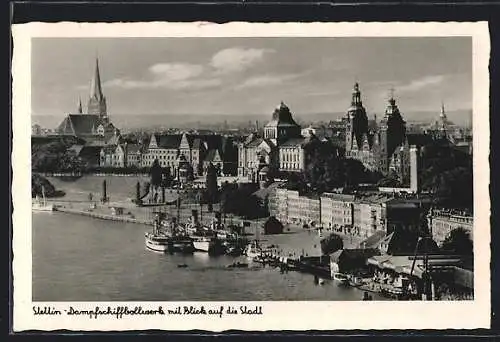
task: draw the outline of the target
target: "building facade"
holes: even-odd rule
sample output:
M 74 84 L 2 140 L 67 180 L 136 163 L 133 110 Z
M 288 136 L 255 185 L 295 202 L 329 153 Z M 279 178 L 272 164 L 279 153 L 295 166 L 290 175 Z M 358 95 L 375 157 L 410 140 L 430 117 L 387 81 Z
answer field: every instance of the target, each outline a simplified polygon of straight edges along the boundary
M 302 136 L 300 125 L 296 123 L 288 106 L 282 102 L 274 111 L 271 119 L 264 127 L 262 136 L 255 133 L 248 136 L 246 140 L 238 145 L 238 177 L 245 177 L 254 182 L 258 182 L 259 167 L 267 167 L 272 171 L 299 172 L 303 171 L 306 167 L 308 155 L 307 151 L 307 147 L 321 142 L 312 132 L 308 132 L 307 137 Z
M 321 221 L 324 227 L 339 232 L 343 231 L 344 227 L 353 225 L 353 208 L 355 199 L 355 195 L 349 195 L 333 193 L 323 193 L 321 197 Z
M 278 188 L 274 191 L 274 195 L 269 197 L 270 207 L 274 210 L 270 213 L 285 224 L 310 225 L 319 226 L 332 231 L 364 238 L 370 237 L 376 234 L 383 236 L 402 226 L 406 228 L 413 228 L 418 222 L 420 207 L 412 200 L 407 200 L 393 197 L 391 194 L 351 195 L 336 193 L 324 193 L 319 197 L 302 196 L 296 191 Z
M 237 157 L 237 151 L 230 137 L 226 137 L 219 135 L 196 135 L 184 133 L 185 134 L 152 134 L 149 143 L 142 155 L 141 167 L 151 167 L 155 160 L 158 160 L 160 166 L 164 168 L 170 168 L 172 175 L 177 175 L 180 163 L 188 163 L 189 168 L 193 170 L 194 175 L 201 175 L 206 174 L 207 167 L 211 163 L 215 165 L 219 175 L 231 175 L 235 172 L 235 168 Z
M 361 98 L 361 93 L 358 82 L 353 88 L 351 104 L 347 114 L 346 123 L 345 143 L 346 157 L 356 159 L 363 163 L 367 169 L 379 171 L 384 174 L 389 174 L 389 166 L 394 153 L 398 147 L 403 146 L 406 136 L 406 123 L 403 119 L 395 100 L 393 96 L 391 96 L 383 118 L 378 123 L 375 117 L 375 126 L 369 127 L 368 117 Z
M 440 247 L 448 235 L 454 230 L 460 228 L 464 229 L 468 233 L 471 240 L 473 239 L 473 226 L 474 220 L 472 214 L 456 210 L 431 210 L 429 217 L 429 226 L 434 240 Z

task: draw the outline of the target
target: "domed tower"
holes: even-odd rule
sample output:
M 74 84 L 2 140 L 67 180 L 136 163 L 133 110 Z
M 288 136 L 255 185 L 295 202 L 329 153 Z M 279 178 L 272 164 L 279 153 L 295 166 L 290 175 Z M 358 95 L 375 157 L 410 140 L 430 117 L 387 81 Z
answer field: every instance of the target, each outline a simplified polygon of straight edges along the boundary
M 379 149 L 380 157 L 380 171 L 383 173 L 387 173 L 389 169 L 389 162 L 396 148 L 404 143 L 406 135 L 406 123 L 402 117 L 391 90 L 391 95 L 388 101 L 389 103 L 385 111 L 385 116 L 381 121 L 379 126 L 380 132 L 380 145 Z
M 347 117 L 346 132 L 345 136 L 346 142 L 346 152 L 349 152 L 352 148 L 354 142 L 356 142 L 358 146 L 362 146 L 363 142 L 362 139 L 364 134 L 368 133 L 368 119 L 365 108 L 363 106 L 361 98 L 361 93 L 359 88 L 359 84 L 356 82 L 353 89 L 352 96 L 351 105 L 348 110 Z
M 277 146 L 281 143 L 291 138 L 297 138 L 301 136 L 301 127 L 294 120 L 291 112 L 288 106 L 282 101 L 278 107 L 274 111 L 272 115 L 272 120 L 264 126 L 264 138 L 272 141 Z

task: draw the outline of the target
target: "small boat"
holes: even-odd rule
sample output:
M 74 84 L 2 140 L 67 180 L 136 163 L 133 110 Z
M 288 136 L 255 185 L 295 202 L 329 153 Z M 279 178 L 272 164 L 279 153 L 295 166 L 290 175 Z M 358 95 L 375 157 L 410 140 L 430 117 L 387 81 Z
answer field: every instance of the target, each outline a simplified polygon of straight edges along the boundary
M 195 249 L 193 243 L 193 241 L 189 236 L 185 235 L 174 235 L 169 238 L 168 243 L 168 251 L 171 253 L 176 253 L 191 254 L 193 253 Z
M 56 210 L 54 205 L 52 204 L 47 203 L 45 195 L 45 191 L 43 185 L 42 188 L 42 199 L 40 199 L 38 195 L 36 196 L 34 201 L 32 203 L 32 210 L 38 212 L 51 212 Z
M 333 279 L 338 285 L 343 286 L 348 286 L 349 284 L 349 278 L 347 275 L 340 273 L 334 273 L 333 275 Z
M 247 268 L 249 266 L 248 263 L 235 262 L 227 266 L 229 268 Z
M 250 243 L 247 247 L 244 254 L 246 255 L 248 259 L 252 260 L 259 259 L 261 256 L 262 250 L 257 241 L 253 241 L 255 242 Z
M 145 232 L 145 244 L 148 249 L 158 252 L 167 252 L 169 249 L 170 235 L 166 233 L 160 229 L 160 218 L 156 218 L 153 224 L 153 230 L 150 232 Z
M 163 234 L 151 232 L 146 232 L 145 235 L 145 244 L 148 249 L 159 252 L 167 252 L 169 249 L 169 236 Z
M 178 264 L 177 267 L 180 268 L 186 268 L 189 266 L 186 264 Z
M 353 287 L 358 287 L 363 286 L 366 282 L 363 278 L 354 276 L 352 276 L 349 280 L 349 285 Z
M 196 251 L 207 252 L 209 251 L 211 242 L 212 239 L 210 237 L 194 235 L 190 235 L 193 240 L 193 244 Z

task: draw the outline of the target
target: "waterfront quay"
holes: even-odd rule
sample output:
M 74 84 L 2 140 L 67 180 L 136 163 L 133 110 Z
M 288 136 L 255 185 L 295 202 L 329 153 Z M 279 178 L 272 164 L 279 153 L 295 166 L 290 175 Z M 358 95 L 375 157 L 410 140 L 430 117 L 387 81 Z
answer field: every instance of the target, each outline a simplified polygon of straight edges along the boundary
M 104 204 L 100 203 L 85 201 L 69 201 L 55 200 L 51 201 L 56 205 L 57 211 L 67 214 L 76 215 L 87 216 L 94 219 L 107 220 L 129 223 L 133 223 L 152 226 L 153 224 L 155 212 L 163 212 L 167 214 L 167 217 L 175 217 L 179 213 L 180 222 L 186 222 L 191 219 L 192 210 L 200 208 L 193 205 L 182 205 L 178 210 L 175 206 L 155 206 L 139 207 L 132 203 L 124 201 Z M 297 259 L 303 256 L 317 256 L 321 255 L 321 251 L 320 244 L 322 236 L 316 230 L 310 229 L 305 229 L 297 225 L 290 224 L 286 226 L 283 234 L 269 235 L 264 235 L 262 229 L 264 223 L 264 219 L 256 220 L 245 220 L 239 217 L 233 216 L 225 220 L 227 225 L 231 224 L 240 225 L 244 222 L 249 222 L 250 226 L 245 227 L 245 235 L 251 239 L 258 237 L 260 242 L 264 245 L 271 245 L 276 246 L 276 256 Z M 200 222 L 205 225 L 212 223 L 215 218 L 215 213 L 219 207 L 215 206 L 213 213 L 206 212 L 199 216 Z M 345 237 L 347 246 L 351 245 L 352 238 Z M 116 208 L 121 208 L 117 214 Z
M 279 234 L 264 234 L 264 226 L 267 219 L 246 220 L 235 215 L 229 215 L 221 215 L 225 228 L 232 225 L 240 226 L 245 222 L 244 234 L 249 240 L 258 239 L 265 252 L 261 256 L 252 260 L 242 256 L 243 260 L 233 256 L 223 256 L 226 264 L 217 266 L 225 268 L 230 264 L 239 263 L 250 263 L 248 270 L 254 270 L 256 265 L 277 273 L 286 278 L 289 271 L 315 277 L 319 283 L 326 281 L 336 282 L 334 274 L 337 266 L 341 269 L 339 273 L 351 275 L 351 271 L 341 270 L 348 266 L 355 274 L 357 268 L 370 268 L 369 262 L 370 256 L 365 256 L 360 266 L 356 254 L 373 245 L 363 236 L 342 231 L 336 227 L 315 227 L 291 220 L 283 220 L 283 232 Z M 210 225 L 221 211 L 219 204 L 215 204 L 212 212 L 208 212 L 207 206 L 192 203 L 176 189 L 166 189 L 165 196 L 167 204 L 146 204 L 140 207 L 133 202 L 134 186 L 138 181 L 145 180 L 138 177 L 106 177 L 108 201 L 101 202 L 103 177 L 87 176 L 72 182 L 64 182 L 55 178 L 50 181 L 66 193 L 65 197 L 50 200 L 61 214 L 55 212 L 54 217 L 66 216 L 70 221 L 77 216 L 93 221 L 92 226 L 102 226 L 101 230 L 113 232 L 115 241 L 122 238 L 126 230 L 134 229 L 140 237 L 143 251 L 144 230 L 150 230 L 157 212 L 165 213 L 167 220 L 176 217 L 180 223 L 188 223 L 192 218 L 192 210 L 197 210 L 198 221 L 204 225 Z M 391 292 L 398 285 L 390 285 L 403 279 L 410 270 L 412 262 L 410 258 L 413 252 L 402 258 L 392 257 L 382 252 L 383 259 L 374 261 L 377 265 L 371 272 L 379 275 L 378 283 L 371 279 L 363 279 L 364 283 L 359 286 L 352 285 L 359 290 L 378 293 L 382 291 Z M 351 268 L 351 261 L 343 262 L 341 257 L 336 258 L 335 253 L 324 254 L 321 247 L 321 240 L 333 233 L 341 237 L 343 242 L 342 250 L 349 260 L 352 255 L 354 264 Z M 445 261 L 448 274 L 453 275 L 455 265 L 461 266 L 458 261 Z M 422 261 L 417 261 L 415 270 L 418 278 L 422 271 Z M 183 258 L 175 262 L 189 267 L 194 267 Z M 403 274 L 394 274 L 392 267 L 406 270 Z M 200 262 L 200 255 L 195 255 L 192 262 Z M 169 256 L 172 262 L 181 256 Z M 207 261 L 212 259 L 217 263 L 216 259 L 206 255 Z M 180 194 L 181 201 L 175 201 Z M 383 242 L 386 237 L 380 236 Z

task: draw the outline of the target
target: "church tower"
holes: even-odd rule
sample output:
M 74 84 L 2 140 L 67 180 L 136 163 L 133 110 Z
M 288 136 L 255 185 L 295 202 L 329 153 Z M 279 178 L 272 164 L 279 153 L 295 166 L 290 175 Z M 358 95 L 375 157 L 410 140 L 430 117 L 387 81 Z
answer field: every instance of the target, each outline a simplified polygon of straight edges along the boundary
M 352 98 L 351 105 L 348 111 L 347 116 L 346 135 L 345 133 L 346 145 L 346 151 L 348 155 L 352 148 L 355 143 L 359 146 L 362 146 L 363 142 L 363 136 L 368 133 L 368 120 L 365 108 L 363 106 L 361 98 L 361 93 L 359 87 L 359 85 L 356 81 L 352 94 Z
M 447 137 L 447 126 L 448 122 L 447 117 L 445 111 L 444 103 L 442 103 L 441 106 L 441 112 L 439 117 L 438 126 L 438 134 L 439 138 L 444 139 L 448 138 Z
M 397 147 L 402 145 L 404 143 L 406 135 L 406 123 L 402 117 L 391 90 L 391 94 L 388 105 L 385 111 L 385 115 L 380 124 L 380 136 L 379 159 L 379 169 L 382 173 L 387 174 L 389 170 L 389 163 Z
M 79 99 L 77 109 L 77 114 L 83 114 L 82 104 L 81 101 L 81 97 L 79 97 Z
M 88 114 L 98 115 L 105 120 L 107 117 L 107 112 L 106 99 L 103 94 L 102 91 L 98 59 L 96 57 L 95 71 L 92 80 L 90 90 L 90 97 L 88 103 Z

